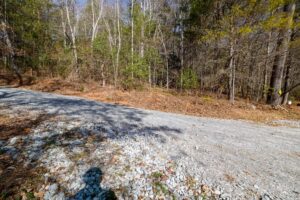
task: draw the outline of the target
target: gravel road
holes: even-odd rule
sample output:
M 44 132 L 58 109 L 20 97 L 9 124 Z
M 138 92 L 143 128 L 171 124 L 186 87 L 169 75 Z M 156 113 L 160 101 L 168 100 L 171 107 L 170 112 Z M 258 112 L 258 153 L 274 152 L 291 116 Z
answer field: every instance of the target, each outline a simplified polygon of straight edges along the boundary
M 25 164 L 35 163 L 48 169 L 48 173 L 44 173 L 45 181 L 39 189 L 44 195 L 44 199 L 86 199 L 90 198 L 100 199 L 112 190 L 119 199 L 263 199 L 300 199 L 300 127 L 270 126 L 244 121 L 203 118 L 132 108 L 86 100 L 81 98 L 16 89 L 9 89 L 1 88 L 0 93 L 0 113 L 16 117 L 24 112 L 29 115 L 47 114 L 53 116 L 44 121 L 32 130 L 29 135 L 14 137 L 7 141 L 0 141 L 0 148 L 8 154 L 13 154 L 16 160 L 21 154 Z M 90 181 L 93 177 L 99 177 L 101 172 L 101 183 Z M 50 177 L 54 177 L 56 181 L 47 181 Z

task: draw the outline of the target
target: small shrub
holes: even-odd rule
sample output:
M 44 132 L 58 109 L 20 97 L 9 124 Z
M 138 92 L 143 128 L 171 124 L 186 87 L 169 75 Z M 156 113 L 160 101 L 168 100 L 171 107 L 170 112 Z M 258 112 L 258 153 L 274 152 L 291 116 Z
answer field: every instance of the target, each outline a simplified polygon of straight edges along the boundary
M 151 176 L 154 178 L 158 179 L 162 177 L 164 175 L 162 173 L 158 172 L 154 172 L 154 174 L 153 172 Z
M 155 182 L 154 185 L 155 190 L 163 192 L 164 194 L 168 194 L 169 192 L 169 191 L 166 185 L 160 182 Z
M 27 199 L 30 200 L 35 200 L 36 198 L 33 192 L 27 192 L 26 195 Z
M 198 88 L 199 84 L 198 85 L 198 80 L 196 72 L 192 69 L 186 69 L 183 71 L 182 78 L 182 85 L 183 89 L 194 89 Z M 180 86 L 181 82 L 179 81 L 181 81 L 181 77 L 179 77 L 178 85 Z
M 143 87 L 143 83 L 145 83 L 147 79 L 148 75 L 148 67 L 146 59 L 142 58 L 139 57 L 139 55 L 135 55 L 133 64 L 128 65 L 123 71 L 123 73 L 125 76 L 125 77 L 122 82 L 122 84 L 123 88 L 128 89 L 140 89 Z

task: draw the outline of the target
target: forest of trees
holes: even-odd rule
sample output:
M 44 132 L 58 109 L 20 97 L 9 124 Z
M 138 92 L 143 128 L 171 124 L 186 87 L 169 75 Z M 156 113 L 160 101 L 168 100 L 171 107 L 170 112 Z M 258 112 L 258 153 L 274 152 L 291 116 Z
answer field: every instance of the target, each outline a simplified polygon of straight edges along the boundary
M 226 95 L 233 104 L 236 96 L 256 101 L 262 101 L 275 106 L 286 103 L 290 92 L 295 91 L 300 84 L 300 34 L 299 1 L 293 0 L 85 0 L 0 0 L 0 73 L 14 73 L 22 85 L 22 75 L 29 74 L 34 77 L 58 77 L 75 81 L 84 81 L 93 80 L 103 86 L 108 85 L 126 89 L 134 89 L 144 87 L 161 87 L 166 89 L 207 91 Z

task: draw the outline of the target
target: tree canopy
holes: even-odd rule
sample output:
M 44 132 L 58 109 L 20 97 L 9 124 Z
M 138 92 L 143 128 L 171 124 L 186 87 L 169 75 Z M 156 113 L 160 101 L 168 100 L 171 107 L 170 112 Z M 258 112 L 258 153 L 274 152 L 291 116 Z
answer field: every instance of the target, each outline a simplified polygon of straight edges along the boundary
M 89 0 L 84 3 L 74 0 L 28 0 L 24 1 L 16 0 L 1 0 L 1 23 L 0 46 L 1 58 L 0 62 L 1 72 L 12 72 L 17 74 L 21 80 L 23 74 L 29 73 L 33 76 L 44 77 L 48 76 L 66 78 L 77 80 L 94 80 L 103 85 L 107 84 L 128 89 L 144 87 L 163 87 L 168 89 L 209 91 L 227 95 L 233 104 L 235 96 L 260 101 L 266 101 L 270 104 L 277 105 L 286 101 L 290 92 L 297 90 L 300 78 L 300 62 L 299 3 L 294 0 L 137 0 L 124 1 L 120 0 Z

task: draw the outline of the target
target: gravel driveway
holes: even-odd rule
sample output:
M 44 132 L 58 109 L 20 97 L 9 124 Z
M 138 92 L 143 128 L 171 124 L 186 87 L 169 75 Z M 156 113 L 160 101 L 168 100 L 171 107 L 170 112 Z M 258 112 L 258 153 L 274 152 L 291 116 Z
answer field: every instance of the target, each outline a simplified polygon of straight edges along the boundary
M 300 128 L 280 126 L 271 126 L 243 121 L 203 118 L 131 108 L 91 101 L 80 98 L 15 89 L 8 89 L 2 88 L 0 92 L 0 105 L 2 114 L 17 116 L 24 112 L 28 115 L 35 115 L 46 114 L 51 116 L 36 127 L 27 136 L 17 136 L 6 141 L 0 141 L 1 151 L 13 155 L 13 159 L 20 159 L 22 154 L 25 165 L 35 164 L 46 168 L 48 172 L 43 174 L 45 181 L 39 189 L 44 195 L 44 199 L 86 199 L 90 198 L 100 199 L 112 192 L 120 199 L 295 199 L 300 199 Z

